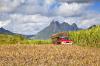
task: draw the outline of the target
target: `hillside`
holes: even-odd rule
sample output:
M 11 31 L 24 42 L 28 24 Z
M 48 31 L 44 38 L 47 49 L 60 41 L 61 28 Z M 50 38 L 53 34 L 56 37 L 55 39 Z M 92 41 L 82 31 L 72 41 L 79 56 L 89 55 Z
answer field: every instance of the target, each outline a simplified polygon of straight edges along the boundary
M 1 27 L 0 30 L 0 34 L 11 35 L 19 35 L 23 36 L 28 39 L 29 38 L 33 37 L 35 35 L 26 35 L 15 33 L 14 33 L 10 31 L 5 29 L 6 28 Z
M 36 44 L 36 42 L 38 43 L 37 44 L 41 43 L 43 42 L 45 43 L 41 45 L 25 45 L 27 43 L 23 42 L 25 43 L 22 42 L 25 40 L 26 41 L 26 39 L 25 39 L 20 35 L 14 35 L 0 34 L 0 38 L 3 38 L 1 39 L 0 40 L 0 44 L 7 44 L 5 45 L 1 45 L 0 48 L 0 66 L 30 66 L 43 66 L 41 65 L 46 66 L 99 66 L 100 64 L 100 30 L 100 26 L 97 26 L 93 27 L 89 28 L 91 29 L 76 31 L 67 32 L 65 33 L 69 33 L 70 39 L 71 39 L 75 42 L 74 43 L 73 45 L 57 45 L 49 44 L 49 45 L 44 42 L 44 41 L 39 41 L 31 40 L 29 41 L 33 41 L 35 42 L 31 44 Z M 15 44 L 15 45 L 7 45 L 9 44 Z M 99 47 L 99 48 L 93 48 L 95 47 Z M 24 44 L 19 44 L 18 43 L 22 43 Z M 91 46 L 91 48 L 89 47 L 87 46 Z M 81 46 L 76 46 L 79 45 Z M 85 46 L 87 47 L 82 47 Z M 17 44 L 18 44 L 17 46 L 16 44 Z
M 2 26 L 0 29 L 0 34 L 15 34 L 11 32 L 10 31 L 5 29 L 4 29 Z
M 59 32 L 66 31 L 73 31 L 80 30 L 80 27 L 79 29 L 75 23 L 74 23 L 71 25 L 65 22 L 61 23 L 60 23 L 57 21 L 52 21 L 49 26 L 45 28 L 42 30 L 37 34 L 36 35 L 36 36 L 32 38 L 34 39 L 46 39 L 50 38 L 51 35 Z
M 86 46 L 95 47 L 100 47 L 100 26 L 95 26 L 94 28 L 94 26 L 90 28 L 85 30 L 73 31 L 65 32 L 68 33 L 69 33 L 69 38 L 74 41 L 74 45 Z M 14 44 L 18 43 L 25 44 L 52 44 L 51 40 L 30 40 L 25 38 L 24 36 L 20 35 L 14 35 L 4 34 L 0 34 L 0 38 L 3 38 L 1 39 L 0 40 L 0 44 Z

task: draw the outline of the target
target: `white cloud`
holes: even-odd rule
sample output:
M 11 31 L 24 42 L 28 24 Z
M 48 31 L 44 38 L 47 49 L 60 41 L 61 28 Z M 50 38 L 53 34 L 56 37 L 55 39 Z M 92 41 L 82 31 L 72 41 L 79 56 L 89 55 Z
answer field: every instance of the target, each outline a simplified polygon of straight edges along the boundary
M 99 19 L 100 15 L 100 14 L 96 13 L 98 14 L 92 12 L 88 12 L 88 13 L 83 14 L 85 15 L 71 17 L 64 17 L 58 16 L 60 17 L 54 17 L 55 19 L 61 22 L 66 22 L 70 24 L 75 23 L 77 24 L 79 28 L 87 28 L 93 25 L 100 25 L 100 17 Z
M 0 28 L 5 26 L 10 23 L 10 20 L 6 20 L 4 21 L 0 21 Z
M 83 3 L 94 2 L 100 2 L 100 0 L 59 0 L 58 1 L 62 2 L 66 2 L 73 3 L 71 2 Z
M 58 15 L 63 16 L 71 16 L 83 14 L 83 11 L 85 11 L 86 7 L 90 5 L 88 4 L 84 4 L 74 3 L 68 4 L 70 3 L 62 3 L 60 7 L 58 8 L 56 12 L 57 12 Z
M 99 19 L 100 15 L 100 14 L 99 14 L 91 13 L 93 14 L 88 14 L 84 16 L 81 17 L 82 21 L 81 20 L 79 26 L 85 28 L 87 28 L 93 25 L 99 25 L 100 23 L 100 17 Z
M 75 23 L 80 27 L 82 27 L 86 28 L 90 26 L 91 25 L 96 24 L 100 24 L 100 17 L 99 19 L 100 15 L 100 14 L 93 13 L 92 14 L 90 10 L 88 13 L 88 7 L 91 6 L 92 3 L 86 3 L 86 0 L 85 3 L 74 2 L 77 0 L 72 0 L 72 4 L 64 1 L 66 0 L 59 0 L 61 1 L 55 0 L 0 0 L 0 15 L 3 12 L 5 15 L 7 12 L 7 18 L 4 18 L 4 16 L 0 19 L 0 27 L 4 26 L 7 29 L 13 32 L 15 32 L 25 34 L 34 34 L 38 32 L 44 28 L 49 25 L 49 24 L 53 19 L 57 20 L 61 22 L 65 22 L 64 21 L 70 24 Z M 3 18 L 4 21 L 1 20 Z M 9 11 L 10 13 L 10 14 L 8 13 Z M 71 0 L 68 0 L 70 1 L 71 1 Z
M 11 20 L 11 22 L 6 25 L 5 28 L 11 31 L 16 33 L 27 34 L 35 34 L 43 29 L 50 24 L 50 22 L 54 19 L 60 21 L 62 24 L 62 22 L 66 22 L 70 24 L 75 23 L 79 26 L 77 27 L 83 28 L 87 28 L 92 25 L 96 24 L 100 24 L 99 20 L 100 22 L 99 16 L 100 18 L 100 14 L 97 14 L 94 13 L 90 14 L 86 14 L 82 16 L 78 17 L 65 17 L 59 16 L 51 17 L 43 16 L 39 14 L 33 15 L 22 15 L 18 14 L 20 15 L 16 14 L 12 14 L 10 18 Z
M 48 4 L 52 4 L 55 0 L 45 0 L 45 3 Z
M 25 1 L 23 0 L 0 0 L 0 12 L 10 12 L 14 10 L 19 6 L 21 6 L 19 5 Z
M 89 6 L 89 4 L 83 3 L 84 4 L 74 3 L 60 2 L 56 0 L 41 0 L 43 1 L 39 0 L 4 0 L 2 1 L 0 0 L 0 12 L 6 12 L 4 13 L 9 12 L 20 13 L 20 14 L 24 13 L 22 14 L 30 14 L 34 15 L 35 14 L 39 14 L 49 16 L 47 15 L 51 16 L 55 15 L 56 16 L 70 16 L 74 15 L 81 14 L 82 10 L 83 12 L 85 8 Z
M 11 14 L 10 20 L 11 18 L 11 22 L 7 25 L 6 24 L 5 28 L 11 31 L 16 33 L 27 34 L 34 34 L 38 32 L 42 29 L 46 27 L 47 25 L 48 27 L 49 21 L 50 23 L 52 19 L 48 17 L 37 14 L 35 15 L 23 15 L 17 14 L 13 14 L 12 16 Z

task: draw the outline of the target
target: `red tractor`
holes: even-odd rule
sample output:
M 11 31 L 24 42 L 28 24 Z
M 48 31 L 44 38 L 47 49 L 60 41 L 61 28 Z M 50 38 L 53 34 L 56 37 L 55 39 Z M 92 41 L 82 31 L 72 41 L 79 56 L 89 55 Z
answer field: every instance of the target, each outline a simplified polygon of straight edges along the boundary
M 68 34 L 67 34 L 63 32 L 55 34 L 54 34 L 51 36 L 53 44 L 72 44 L 73 42 L 74 41 L 70 40 Z

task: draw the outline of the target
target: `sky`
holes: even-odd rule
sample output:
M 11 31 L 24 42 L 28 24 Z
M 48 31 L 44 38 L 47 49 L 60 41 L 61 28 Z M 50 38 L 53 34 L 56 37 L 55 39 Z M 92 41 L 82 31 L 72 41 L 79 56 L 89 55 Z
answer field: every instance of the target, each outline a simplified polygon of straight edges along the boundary
M 96 24 L 96 25 L 100 24 L 100 0 L 0 0 L 0 27 L 4 27 L 6 29 L 15 33 L 23 34 L 28 35 L 35 34 L 37 33 L 49 25 L 52 21 L 52 20 L 56 20 L 60 22 L 60 23 L 65 22 L 70 24 L 75 23 L 79 26 L 77 27 L 84 28 L 84 29 L 90 27 L 92 25 Z

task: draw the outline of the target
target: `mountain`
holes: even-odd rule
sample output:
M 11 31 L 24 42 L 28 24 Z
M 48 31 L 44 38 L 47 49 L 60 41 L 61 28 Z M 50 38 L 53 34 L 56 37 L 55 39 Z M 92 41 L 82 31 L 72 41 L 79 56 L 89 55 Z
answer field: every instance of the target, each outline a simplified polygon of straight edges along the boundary
M 35 35 L 25 35 L 16 33 L 10 32 L 11 31 L 4 29 L 2 26 L 0 29 L 0 34 L 4 34 L 15 35 L 20 35 L 24 37 L 29 39 L 30 38 L 34 36 Z
M 90 26 L 88 29 L 91 29 L 97 26 L 95 25 Z
M 2 27 L 0 29 L 0 34 L 15 34 L 7 30 Z
M 52 21 L 49 26 L 44 29 L 38 33 L 35 37 L 32 38 L 35 39 L 47 39 L 53 34 L 58 32 L 67 31 L 73 31 L 80 30 L 74 22 L 72 25 L 71 25 L 65 22 L 61 23 L 60 23 L 57 21 Z
M 30 39 L 36 35 L 25 35 L 19 34 L 21 35 L 28 39 Z

